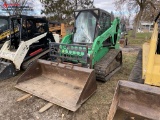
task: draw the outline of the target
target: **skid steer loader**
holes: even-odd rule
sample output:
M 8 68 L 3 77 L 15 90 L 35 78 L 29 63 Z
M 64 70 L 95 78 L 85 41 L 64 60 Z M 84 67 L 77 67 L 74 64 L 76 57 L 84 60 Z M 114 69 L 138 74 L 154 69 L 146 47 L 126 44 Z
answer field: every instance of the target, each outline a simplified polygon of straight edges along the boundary
M 36 59 L 43 56 L 48 53 L 49 53 L 49 42 L 54 42 L 54 37 L 53 39 L 52 33 L 49 32 L 48 23 L 46 19 L 44 18 L 39 18 L 31 16 L 26 16 L 22 15 L 20 16 L 10 16 L 10 31 L 14 33 L 12 34 L 10 34 L 10 38 L 4 43 L 0 51 L 0 80 L 6 79 L 11 77 L 15 75 L 21 69 L 25 69 Z M 18 30 L 16 31 L 15 29 L 18 25 Z
M 155 20 L 154 28 L 151 39 L 149 43 L 148 42 L 144 43 L 142 49 L 139 53 L 135 64 L 130 75 L 129 80 L 131 81 L 124 81 L 122 80 L 118 83 L 114 96 L 110 109 L 109 114 L 107 120 L 160 120 L 160 68 L 160 18 L 158 24 L 158 19 L 160 16 L 160 12 L 159 14 Z
M 68 35 L 64 37 L 61 43 L 50 43 L 50 53 L 51 61 L 41 60 L 40 59 L 33 63 L 28 69 L 18 80 L 16 87 L 17 88 L 39 97 L 53 103 L 68 109 L 72 111 L 75 111 L 97 90 L 96 79 L 104 82 L 108 80 L 113 74 L 121 68 L 122 62 L 122 53 L 119 48 L 119 44 L 120 32 L 119 26 L 120 20 L 117 18 L 111 21 L 111 15 L 107 12 L 103 10 L 95 8 L 97 9 L 92 9 L 78 10 L 74 12 L 75 18 L 75 23 L 74 30 L 73 34 Z

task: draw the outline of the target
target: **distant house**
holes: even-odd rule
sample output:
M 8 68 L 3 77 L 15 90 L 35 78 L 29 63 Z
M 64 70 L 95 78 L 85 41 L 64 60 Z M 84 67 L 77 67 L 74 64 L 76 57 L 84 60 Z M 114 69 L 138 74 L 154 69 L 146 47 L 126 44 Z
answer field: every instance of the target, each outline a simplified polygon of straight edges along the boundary
M 137 31 L 140 32 L 152 32 L 153 30 L 153 26 L 154 28 L 153 23 L 154 22 L 144 21 L 140 21 L 140 23 Z
M 133 30 L 133 27 L 130 25 L 126 25 L 126 30 L 129 31 L 129 30 Z

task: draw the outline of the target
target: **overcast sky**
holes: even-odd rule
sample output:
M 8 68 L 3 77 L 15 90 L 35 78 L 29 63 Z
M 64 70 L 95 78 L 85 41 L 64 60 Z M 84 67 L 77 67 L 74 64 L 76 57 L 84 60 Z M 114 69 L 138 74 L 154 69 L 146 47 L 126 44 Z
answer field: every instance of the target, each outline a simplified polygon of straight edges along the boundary
M 113 15 L 119 16 L 120 14 L 119 10 L 118 12 L 116 9 L 114 2 L 116 0 L 107 0 L 109 1 L 105 0 L 94 0 L 94 5 L 95 7 L 103 9 L 109 12 L 113 11 L 112 12 L 115 14 Z M 124 9 L 120 12 L 123 12 L 123 14 L 127 16 L 129 14 L 127 10 L 126 10 L 124 6 Z
M 114 11 L 115 11 L 115 7 L 113 2 L 115 1 L 113 0 L 94 0 L 94 6 L 97 8 L 103 9 L 109 12 Z M 40 13 L 39 11 L 42 7 L 39 0 L 35 0 L 36 2 L 36 7 L 35 8 L 37 12 L 37 13 L 41 14 Z M 34 2 L 33 1 L 33 3 L 34 3 Z
M 94 0 L 94 5 L 95 7 L 103 9 L 109 12 L 114 11 L 115 11 L 115 7 L 113 2 L 115 1 L 113 0 Z
M 97 8 L 103 9 L 109 12 L 113 11 L 116 16 L 120 15 L 119 14 L 118 10 L 117 12 L 114 4 L 114 1 L 116 0 L 94 0 L 94 6 Z M 41 15 L 42 3 L 41 5 L 40 0 L 28 0 L 29 5 L 31 3 L 32 6 L 34 6 L 34 10 L 36 10 L 32 13 L 34 14 L 39 15 Z M 125 11 L 124 13 L 126 13 Z M 3 2 L 2 3 L 3 5 Z
M 109 12 L 114 11 L 115 11 L 114 2 L 113 4 L 114 0 L 107 0 L 109 1 L 105 0 L 94 0 L 94 6 L 97 8 L 103 9 Z M 40 0 L 36 0 L 36 8 L 37 12 L 41 13 L 39 12 L 39 8 L 40 10 L 42 6 L 41 5 L 39 1 Z

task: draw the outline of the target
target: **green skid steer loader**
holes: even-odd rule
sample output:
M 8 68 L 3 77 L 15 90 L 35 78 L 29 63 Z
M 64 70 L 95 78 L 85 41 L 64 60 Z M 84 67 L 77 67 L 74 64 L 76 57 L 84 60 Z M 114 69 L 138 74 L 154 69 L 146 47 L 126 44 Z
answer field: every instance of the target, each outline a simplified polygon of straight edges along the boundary
M 68 109 L 72 111 L 75 111 L 97 90 L 96 79 L 104 82 L 108 80 L 113 74 L 121 68 L 122 62 L 122 53 L 119 47 L 120 31 L 119 27 L 120 21 L 117 17 L 113 21 L 111 15 L 111 14 L 103 10 L 99 9 L 87 9 L 83 10 L 78 10 L 74 12 L 75 18 L 75 24 L 74 28 L 73 33 L 64 37 L 61 43 L 50 43 L 50 53 L 51 61 L 41 60 L 36 60 L 18 80 L 16 87 L 17 88 L 39 97 L 53 103 Z

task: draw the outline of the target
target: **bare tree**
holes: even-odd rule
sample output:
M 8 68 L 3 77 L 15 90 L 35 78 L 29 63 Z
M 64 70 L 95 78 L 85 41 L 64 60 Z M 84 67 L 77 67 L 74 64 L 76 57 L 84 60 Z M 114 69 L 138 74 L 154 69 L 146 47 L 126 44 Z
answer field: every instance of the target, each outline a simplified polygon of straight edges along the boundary
M 93 2 L 95 1 L 91 0 L 40 0 L 42 3 L 44 7 L 44 10 L 42 10 L 42 14 L 43 13 L 49 16 L 50 16 L 51 19 L 54 20 L 62 22 L 70 22 L 68 21 L 72 20 L 73 11 L 78 9 L 93 8 Z
M 29 6 L 31 5 L 28 4 L 28 0 L 0 0 L 0 1 L 4 3 L 3 5 L 0 5 L 0 8 L 5 10 L 7 14 L 8 13 L 10 15 L 20 15 L 27 12 L 25 11 L 27 10 L 24 10 L 26 5 Z M 10 4 L 14 5 L 11 7 L 7 6 Z M 29 12 L 29 7 L 28 10 Z
M 140 20 L 142 20 L 142 16 L 147 9 L 149 7 L 155 9 L 153 10 L 157 9 L 155 7 L 155 0 L 116 0 L 115 3 L 115 4 L 117 7 L 118 8 L 124 7 L 124 5 L 127 5 L 129 10 L 133 10 L 137 13 L 136 14 L 134 19 L 133 32 L 132 36 L 135 37 L 136 35 L 136 31 L 139 24 Z
M 154 2 L 155 8 L 152 7 L 151 6 L 147 6 L 146 9 L 144 10 L 144 13 L 142 14 L 142 19 L 143 21 L 154 21 L 155 18 L 159 12 L 160 9 L 159 8 L 160 8 L 160 1 L 156 0 L 151 1 Z M 155 9 L 156 8 L 156 9 Z

